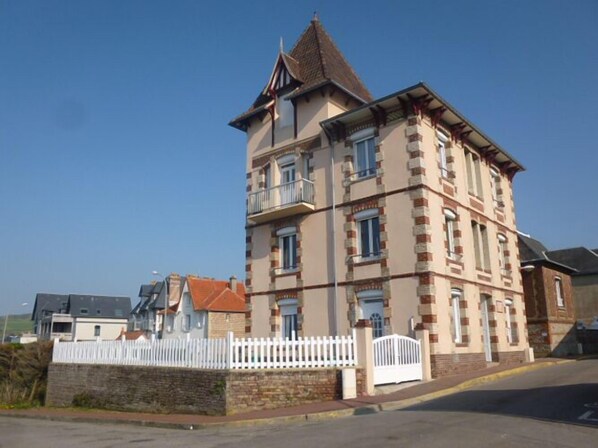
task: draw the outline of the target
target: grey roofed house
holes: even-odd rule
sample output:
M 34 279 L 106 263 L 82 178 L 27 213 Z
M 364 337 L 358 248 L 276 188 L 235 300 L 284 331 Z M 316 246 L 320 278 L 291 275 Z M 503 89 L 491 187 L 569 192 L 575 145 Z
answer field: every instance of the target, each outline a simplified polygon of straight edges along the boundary
M 87 316 L 91 317 L 114 318 L 127 318 L 131 311 L 131 302 L 129 297 L 108 296 L 82 295 L 72 294 L 69 297 L 69 312 L 72 317 L 83 317 Z
M 48 314 L 66 312 L 68 305 L 68 295 L 45 293 L 38 293 L 36 296 L 35 302 L 31 317 L 31 320 L 35 321 L 39 320 L 44 313 Z
M 551 253 L 540 241 L 520 232 L 518 234 L 518 243 L 521 265 L 543 263 L 557 268 L 557 270 L 561 270 L 571 274 L 578 271 L 571 265 L 561 262 L 550 255 Z
M 571 266 L 578 271 L 574 274 L 571 275 L 589 275 L 598 274 L 598 256 L 595 252 L 583 247 L 572 248 L 552 251 L 548 251 L 547 255 L 558 262 Z

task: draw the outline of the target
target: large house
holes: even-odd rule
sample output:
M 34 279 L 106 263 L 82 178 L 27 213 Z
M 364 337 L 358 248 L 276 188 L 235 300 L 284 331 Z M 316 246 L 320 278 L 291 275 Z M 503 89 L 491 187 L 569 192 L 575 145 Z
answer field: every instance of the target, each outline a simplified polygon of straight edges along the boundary
M 180 301 L 168 308 L 164 338 L 168 339 L 199 338 L 225 338 L 228 332 L 232 331 L 235 337 L 243 337 L 245 333 L 245 286 L 232 276 L 229 281 L 205 278 L 188 275 L 182 292 Z
M 65 295 L 42 293 L 37 293 L 31 319 L 34 321 L 34 331 L 38 339 L 58 339 L 66 341 L 78 341 L 99 339 L 112 340 L 118 336 L 121 330 L 127 326 L 128 317 L 131 310 L 130 297 L 124 297 L 88 295 L 81 295 L 75 294 Z
M 144 337 L 149 338 L 153 336 L 161 338 L 164 327 L 163 322 L 164 309 L 168 301 L 168 307 L 175 305 L 180 301 L 181 295 L 186 283 L 186 278 L 176 273 L 171 273 L 162 281 L 141 285 L 139 293 L 139 301 L 130 314 L 127 328 L 129 332 L 143 331 Z
M 246 280 L 247 290 L 246 335 L 254 337 L 347 334 L 359 319 L 371 320 L 375 337 L 393 333 L 412 335 L 416 327 L 429 329 L 433 375 L 438 375 L 486 367 L 489 362 L 520 362 L 529 354 L 519 264 L 512 187 L 513 176 L 524 167 L 423 82 L 375 100 L 320 23 L 315 17 L 289 53 L 280 50 L 269 78 L 250 108 L 229 123 L 247 134 L 247 166 Z

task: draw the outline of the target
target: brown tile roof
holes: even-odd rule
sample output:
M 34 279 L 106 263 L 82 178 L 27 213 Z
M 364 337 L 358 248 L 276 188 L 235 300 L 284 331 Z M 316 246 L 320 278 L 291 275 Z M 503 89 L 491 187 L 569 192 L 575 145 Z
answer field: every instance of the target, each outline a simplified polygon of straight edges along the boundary
M 301 84 L 290 96 L 296 97 L 329 84 L 335 85 L 362 102 L 367 103 L 374 100 L 369 91 L 340 51 L 330 36 L 317 18 L 314 18 L 299 38 L 289 54 L 283 53 L 279 54 L 293 78 Z M 256 99 L 248 111 L 231 120 L 229 124 L 235 127 L 242 128 L 242 122 L 266 108 L 267 104 L 272 101 L 271 97 L 264 93 L 265 88 Z
M 188 287 L 195 310 L 199 311 L 203 310 L 212 311 L 237 312 L 246 312 L 245 297 L 245 288 L 243 282 L 237 282 L 236 291 L 232 291 L 229 287 L 229 281 L 218 280 L 188 276 Z
M 343 88 L 349 93 L 367 103 L 374 100 L 370 93 L 338 48 L 319 20 L 315 17 L 300 37 L 290 53 L 291 57 L 299 62 L 303 84 L 292 96 L 296 96 L 317 86 L 330 82 L 338 85 Z
M 125 336 L 125 340 L 136 340 L 142 337 L 145 339 L 145 335 L 144 331 L 141 330 L 137 331 L 126 331 L 122 329 L 120 334 L 119 335 L 116 339 L 117 340 L 121 340 L 123 335 Z

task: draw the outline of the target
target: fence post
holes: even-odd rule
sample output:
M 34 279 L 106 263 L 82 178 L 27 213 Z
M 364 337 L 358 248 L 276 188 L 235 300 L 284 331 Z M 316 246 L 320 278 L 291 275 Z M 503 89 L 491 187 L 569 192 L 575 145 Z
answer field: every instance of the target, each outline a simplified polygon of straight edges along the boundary
M 227 333 L 226 344 L 226 366 L 227 370 L 232 368 L 233 354 L 233 350 L 234 334 L 231 330 Z
M 375 391 L 374 382 L 374 365 L 373 342 L 371 321 L 367 320 L 360 320 L 355 324 L 356 336 L 357 364 L 365 370 L 365 393 L 368 395 L 374 395 Z
M 59 339 L 57 338 L 54 339 L 53 349 L 52 360 L 53 362 L 57 362 L 57 351 L 59 343 Z
M 415 333 L 415 338 L 420 341 L 421 358 L 422 368 L 422 381 L 428 381 L 432 379 L 431 370 L 430 344 L 429 341 L 429 330 L 421 328 L 416 328 Z

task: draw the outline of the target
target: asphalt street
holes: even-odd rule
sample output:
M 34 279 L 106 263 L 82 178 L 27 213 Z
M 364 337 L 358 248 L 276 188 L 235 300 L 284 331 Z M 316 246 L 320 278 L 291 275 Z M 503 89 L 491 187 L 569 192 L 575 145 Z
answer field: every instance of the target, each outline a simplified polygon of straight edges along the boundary
M 134 446 L 151 447 L 265 447 L 280 448 L 389 446 L 406 447 L 544 447 L 598 447 L 598 360 L 585 360 L 550 367 L 513 377 L 405 409 L 368 414 L 321 422 L 283 425 L 263 425 L 239 428 L 218 428 L 194 431 L 172 430 L 123 425 L 56 422 L 41 420 L 0 417 L 0 447 L 22 448 L 61 448 L 82 447 L 89 448 Z

